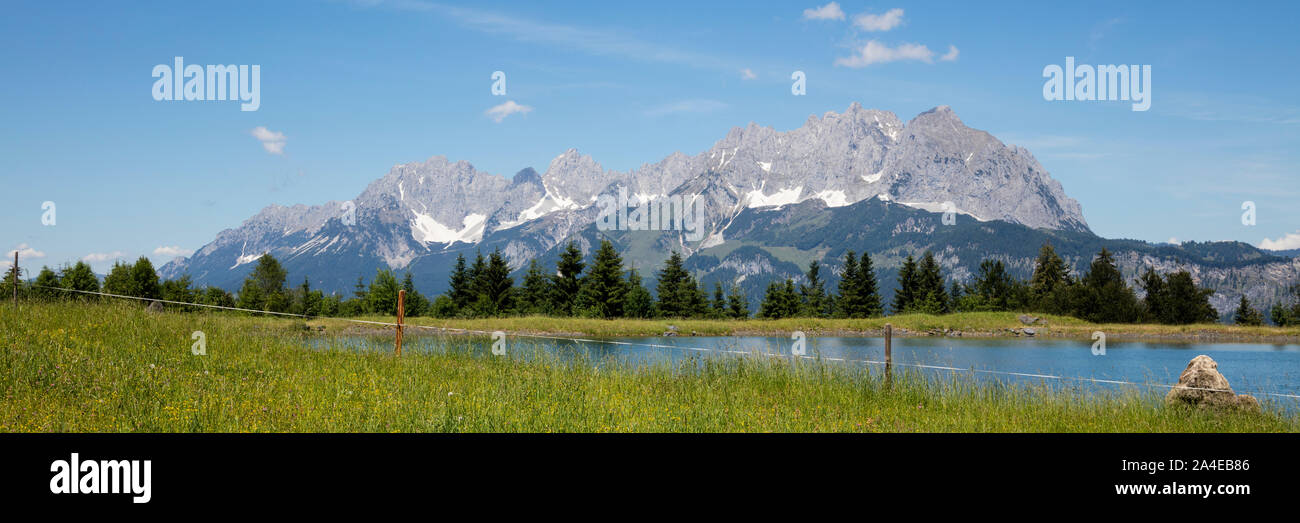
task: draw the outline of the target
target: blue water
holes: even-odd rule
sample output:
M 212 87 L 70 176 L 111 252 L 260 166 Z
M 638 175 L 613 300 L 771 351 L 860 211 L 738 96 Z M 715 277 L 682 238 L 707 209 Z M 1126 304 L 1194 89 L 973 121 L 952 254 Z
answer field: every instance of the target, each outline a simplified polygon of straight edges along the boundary
M 1214 359 L 1236 393 L 1265 393 L 1300 395 L 1300 344 L 1122 342 L 1110 340 L 1104 355 L 1093 355 L 1090 340 L 939 338 L 894 338 L 893 359 L 897 369 L 908 369 L 913 364 L 996 371 L 992 373 L 961 371 L 955 373 L 1013 382 L 1022 381 L 1087 388 L 1118 388 L 1113 385 L 1067 380 L 1057 380 L 1001 374 L 1008 372 L 1172 385 L 1192 358 L 1203 353 Z M 507 337 L 506 351 L 509 355 L 526 357 L 531 351 L 545 351 L 569 359 L 583 357 L 590 361 L 628 364 L 681 363 L 690 359 L 738 357 L 744 354 L 760 353 L 790 357 L 793 343 L 788 337 L 673 337 L 613 338 L 596 341 L 581 341 Z M 884 344 L 881 338 L 843 337 L 810 337 L 806 339 L 806 354 L 835 364 L 868 366 L 875 370 L 884 359 Z M 447 338 L 430 336 L 407 338 L 406 350 L 440 350 Z M 358 347 L 392 351 L 392 339 L 387 337 L 361 343 Z M 1264 395 L 1259 400 L 1271 400 L 1293 411 L 1300 403 L 1296 399 Z M 473 346 L 490 355 L 490 342 L 481 339 Z M 952 375 L 950 370 L 919 369 L 926 374 Z

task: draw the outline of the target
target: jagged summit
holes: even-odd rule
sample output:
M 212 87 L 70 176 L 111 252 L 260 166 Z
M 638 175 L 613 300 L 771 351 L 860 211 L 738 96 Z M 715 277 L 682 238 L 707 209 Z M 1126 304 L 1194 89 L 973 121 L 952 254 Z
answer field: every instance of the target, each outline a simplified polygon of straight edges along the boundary
M 1001 220 L 1036 228 L 1088 231 L 1080 207 L 1026 150 L 1004 144 L 988 133 L 965 126 L 948 105 L 935 107 L 904 123 L 893 112 L 869 109 L 854 101 L 845 111 L 811 115 L 803 126 L 783 132 L 754 122 L 733 128 L 708 149 L 693 155 L 677 152 L 629 171 L 606 170 L 596 159 L 571 148 L 557 155 L 542 172 L 526 167 L 512 179 L 477 170 L 470 162 L 436 154 L 423 161 L 395 165 L 354 199 L 356 224 L 342 225 L 342 201 L 312 206 L 268 207 L 235 229 L 227 230 L 189 259 L 178 259 L 164 268 L 164 274 L 214 272 L 233 269 L 254 254 L 272 252 L 295 258 L 330 257 L 373 259 L 375 264 L 402 269 L 425 256 L 480 245 L 495 237 L 516 266 L 595 221 L 597 196 L 625 188 L 631 196 L 650 197 L 673 194 L 704 194 L 708 245 L 724 242 L 736 234 L 726 228 L 746 209 L 774 208 L 815 199 L 834 209 L 874 198 L 934 211 L 951 201 L 959 212 L 984 220 Z

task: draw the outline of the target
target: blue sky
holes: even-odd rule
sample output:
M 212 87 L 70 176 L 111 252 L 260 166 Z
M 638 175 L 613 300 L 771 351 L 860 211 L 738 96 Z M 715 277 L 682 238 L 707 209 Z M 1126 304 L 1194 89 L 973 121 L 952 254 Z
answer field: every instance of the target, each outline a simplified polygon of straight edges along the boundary
M 1300 104 L 1297 100 L 1300 8 L 1294 3 L 1060 3 L 888 2 L 690 2 L 476 2 L 468 4 L 376 0 L 184 3 L 8 2 L 0 19 L 0 203 L 0 250 L 21 249 L 28 264 L 55 266 L 85 258 L 101 273 L 114 260 L 149 255 L 159 266 L 176 253 L 196 249 L 267 205 L 349 200 L 393 165 L 443 155 L 507 177 L 528 166 L 544 169 L 550 159 L 572 146 L 612 169 L 626 170 L 679 151 L 693 155 L 750 120 L 782 131 L 800 126 L 809 115 L 844 110 L 851 102 L 894 112 L 905 121 L 936 105 L 950 105 L 966 124 L 1028 148 L 1080 204 L 1091 227 L 1099 235 L 1149 240 L 1284 240 L 1276 245 L 1300 248 Z M 245 113 L 232 101 L 174 102 L 153 100 L 151 69 L 178 56 L 190 64 L 259 64 L 261 71 L 260 110 Z M 1068 56 L 1083 64 L 1151 64 L 1151 109 L 1135 113 L 1126 102 L 1045 101 L 1042 70 Z M 278 155 L 253 135 L 258 126 L 283 135 Z M 531 108 L 496 121 L 486 111 L 507 101 Z M 807 96 L 791 96 L 789 75 L 797 69 L 807 73 Z M 1249 199 L 1257 204 L 1257 226 L 1241 225 L 1241 204 Z M 506 72 L 507 96 L 491 95 L 491 74 Z M 56 203 L 56 225 L 41 224 L 45 200 Z M 869 65 L 861 50 L 874 41 Z

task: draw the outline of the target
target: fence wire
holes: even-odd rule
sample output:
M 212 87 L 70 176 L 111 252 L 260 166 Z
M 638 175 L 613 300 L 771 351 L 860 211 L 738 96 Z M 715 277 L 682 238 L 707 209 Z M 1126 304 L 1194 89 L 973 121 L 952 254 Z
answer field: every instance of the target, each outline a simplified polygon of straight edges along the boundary
M 788 355 L 792 358 L 836 362 L 848 364 L 885 365 L 954 372 L 963 372 L 1065 381 L 1083 382 L 1106 385 L 1124 385 L 1162 389 L 1178 389 L 1214 392 L 1227 392 L 1222 389 L 1217 389 L 1132 381 L 1020 372 L 911 363 L 889 362 L 873 360 L 801 355 Z M 784 354 L 714 348 L 708 348 L 574 337 L 536 334 L 519 332 L 492 331 L 403 323 L 400 327 L 468 334 L 492 335 L 498 332 L 515 337 L 659 349 L 682 350 L 709 353 L 744 355 L 758 355 L 785 358 Z M 168 304 L 310 319 L 325 319 L 398 328 L 399 323 L 364 320 L 352 318 L 321 316 L 258 310 L 234 307 L 167 300 L 29 284 L 30 287 L 59 291 Z M 1300 395 L 1260 391 L 1249 391 L 1242 394 L 1300 399 Z

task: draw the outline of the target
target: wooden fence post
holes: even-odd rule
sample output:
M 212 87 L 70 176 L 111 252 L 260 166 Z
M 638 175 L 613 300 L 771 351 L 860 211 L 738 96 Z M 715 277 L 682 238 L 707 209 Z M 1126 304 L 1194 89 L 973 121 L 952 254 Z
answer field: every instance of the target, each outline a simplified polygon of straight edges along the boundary
M 889 388 L 892 386 L 892 325 L 888 323 L 884 327 L 885 361 L 885 371 L 886 387 Z
M 17 305 L 19 280 L 18 257 L 19 256 L 18 249 L 15 249 L 13 267 L 12 265 L 13 273 L 13 302 L 15 306 Z
M 397 316 L 396 339 L 396 355 L 400 357 L 402 350 L 403 327 L 404 315 L 404 304 L 405 290 L 399 290 L 397 301 Z

